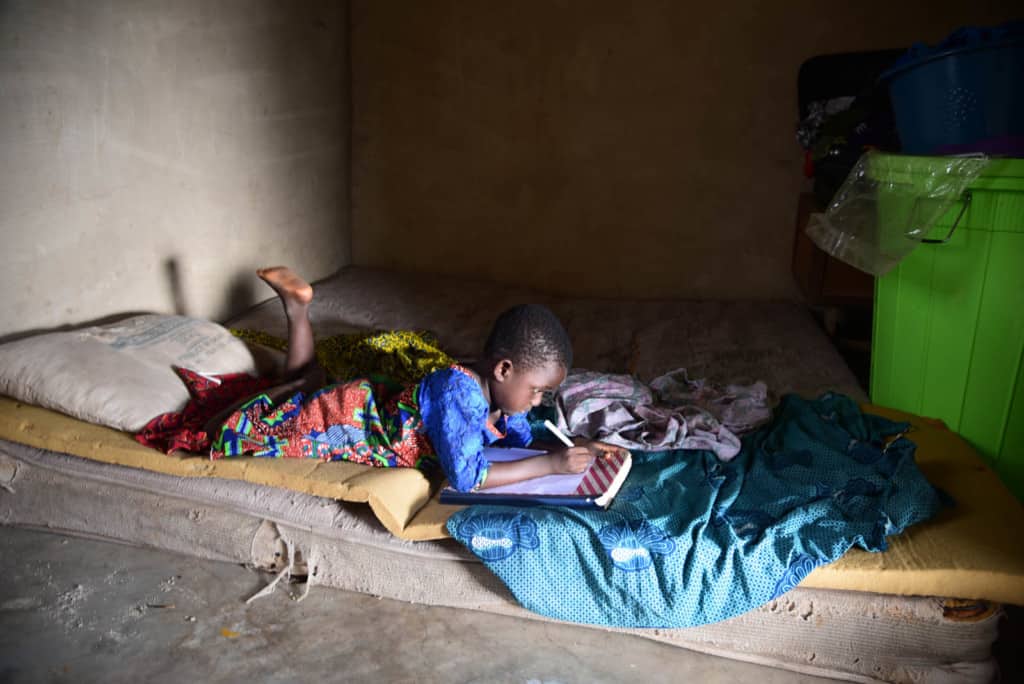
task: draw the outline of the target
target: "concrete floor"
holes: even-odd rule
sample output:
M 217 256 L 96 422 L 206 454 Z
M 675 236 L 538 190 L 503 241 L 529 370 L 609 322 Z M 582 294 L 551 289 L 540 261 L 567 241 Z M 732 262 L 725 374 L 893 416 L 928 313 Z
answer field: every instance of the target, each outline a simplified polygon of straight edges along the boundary
M 704 655 L 634 637 L 616 635 L 609 649 L 609 634 L 595 630 L 542 623 L 455 609 L 414 605 L 316 586 L 300 604 L 290 600 L 284 588 L 247 606 L 243 602 L 269 579 L 238 565 L 198 560 L 164 552 L 0 527 L 0 682 L 294 682 L 319 681 L 430 682 L 722 682 L 755 681 L 759 684 L 804 683 L 831 681 Z

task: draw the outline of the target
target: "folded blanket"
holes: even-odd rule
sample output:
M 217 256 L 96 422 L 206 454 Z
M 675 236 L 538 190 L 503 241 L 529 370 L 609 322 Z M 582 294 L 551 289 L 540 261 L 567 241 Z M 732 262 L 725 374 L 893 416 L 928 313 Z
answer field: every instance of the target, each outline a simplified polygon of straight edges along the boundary
M 783 399 L 772 423 L 744 438 L 742 452 L 725 464 L 708 451 L 635 452 L 632 472 L 608 511 L 587 511 L 555 507 L 530 508 L 475 506 L 455 513 L 448 521 L 448 530 L 501 578 L 524 607 L 552 618 L 617 627 L 687 627 L 723 620 L 754 608 L 792 589 L 817 566 L 836 560 L 853 546 L 876 552 L 886 549 L 886 537 L 934 515 L 942 506 L 939 492 L 928 483 L 914 461 L 915 444 L 901 435 L 909 425 L 862 413 L 850 398 L 831 394 L 810 402 L 791 394 Z

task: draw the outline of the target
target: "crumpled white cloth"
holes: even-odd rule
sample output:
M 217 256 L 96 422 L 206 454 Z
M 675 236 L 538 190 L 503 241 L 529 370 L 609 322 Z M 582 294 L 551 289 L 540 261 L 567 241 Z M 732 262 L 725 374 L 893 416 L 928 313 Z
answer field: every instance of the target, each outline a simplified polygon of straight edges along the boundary
M 685 369 L 678 369 L 654 380 L 649 387 L 632 376 L 573 370 L 554 396 L 559 426 L 573 434 L 631 449 L 643 450 L 692 449 L 711 450 L 723 462 L 735 457 L 741 447 L 737 432 L 748 431 L 770 418 L 767 388 L 761 381 L 752 385 L 728 385 L 723 388 L 703 380 L 689 381 Z
M 727 428 L 738 435 L 749 432 L 768 422 L 772 414 L 772 404 L 766 384 L 760 381 L 747 385 L 737 383 L 722 385 L 703 379 L 690 380 L 684 367 L 669 372 L 651 381 L 650 385 L 659 403 L 675 406 L 683 405 L 702 408 L 716 417 Z

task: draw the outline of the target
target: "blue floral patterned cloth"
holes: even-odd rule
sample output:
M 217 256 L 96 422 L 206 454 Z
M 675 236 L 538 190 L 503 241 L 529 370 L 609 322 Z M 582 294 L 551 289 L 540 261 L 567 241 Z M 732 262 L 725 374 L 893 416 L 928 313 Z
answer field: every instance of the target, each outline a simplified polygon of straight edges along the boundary
M 836 560 L 853 546 L 876 552 L 886 549 L 886 537 L 934 515 L 943 505 L 938 491 L 927 482 L 914 461 L 915 444 L 901 435 L 909 426 L 861 412 L 851 399 L 831 393 L 811 402 L 792 395 L 784 398 L 770 424 L 744 438 L 740 455 L 726 464 L 707 451 L 633 452 L 633 468 L 624 486 L 607 512 L 554 507 L 473 506 L 459 511 L 448 520 L 448 530 L 500 577 L 524 607 L 556 619 L 609 626 L 678 628 L 711 623 L 746 612 L 792 589 L 815 567 Z

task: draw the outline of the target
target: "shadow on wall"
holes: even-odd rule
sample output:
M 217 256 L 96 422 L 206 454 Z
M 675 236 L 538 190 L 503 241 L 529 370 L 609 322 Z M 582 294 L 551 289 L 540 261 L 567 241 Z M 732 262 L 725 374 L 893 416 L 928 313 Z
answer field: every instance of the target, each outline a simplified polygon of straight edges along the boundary
M 241 311 L 268 297 L 257 298 L 254 287 L 256 276 L 250 272 L 236 274 L 232 279 L 225 293 L 221 311 L 213 320 L 224 321 L 236 315 Z
M 255 273 L 239 271 L 231 280 L 220 308 L 221 313 L 212 319 L 218 321 L 225 321 L 258 301 L 254 285 L 256 278 Z M 62 332 L 102 325 L 111 324 L 135 316 L 153 312 L 137 310 L 112 314 L 80 322 L 45 328 L 34 328 L 0 336 L 0 344 L 37 335 L 56 332 Z M 194 314 L 188 306 L 182 285 L 181 266 L 177 256 L 165 260 L 162 266 L 174 315 L 191 316 Z
M 211 318 L 217 321 L 225 321 L 259 301 L 254 287 L 256 278 L 254 272 L 240 270 L 231 277 L 218 313 Z M 188 304 L 183 285 L 182 271 L 178 255 L 164 260 L 163 267 L 173 311 L 176 315 L 189 316 L 195 315 Z
M 180 268 L 177 257 L 171 257 L 165 261 L 164 268 L 167 279 L 174 313 L 180 315 L 187 315 L 188 310 L 182 286 Z

